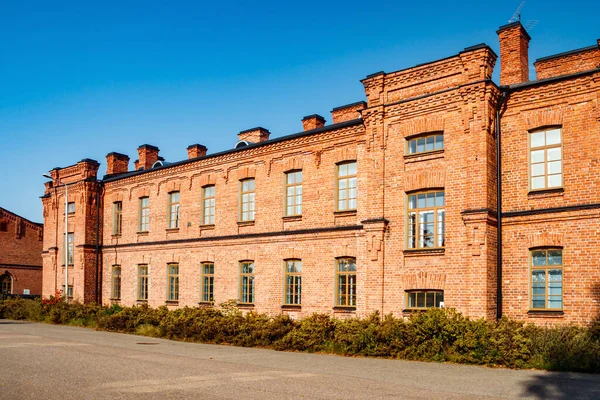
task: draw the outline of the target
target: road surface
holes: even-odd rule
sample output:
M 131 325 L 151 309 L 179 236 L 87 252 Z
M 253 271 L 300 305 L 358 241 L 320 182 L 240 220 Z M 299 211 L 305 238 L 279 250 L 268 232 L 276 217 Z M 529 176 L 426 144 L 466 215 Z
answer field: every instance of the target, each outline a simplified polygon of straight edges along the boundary
M 0 320 L 0 399 L 278 399 L 498 399 L 521 398 L 546 399 L 600 399 L 600 375 L 516 370 L 394 360 L 343 357 L 331 355 L 279 352 L 268 350 L 177 342 L 132 335 L 95 331 L 90 329 L 23 322 Z

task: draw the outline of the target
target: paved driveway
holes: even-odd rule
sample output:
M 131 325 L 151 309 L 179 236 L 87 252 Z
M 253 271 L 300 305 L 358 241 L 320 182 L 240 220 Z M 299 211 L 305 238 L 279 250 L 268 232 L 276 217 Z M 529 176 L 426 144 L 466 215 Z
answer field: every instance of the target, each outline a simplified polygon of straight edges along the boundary
M 600 375 L 495 369 L 471 366 L 332 356 L 178 342 L 71 327 L 0 320 L 0 399 L 260 399 L 377 399 L 381 398 L 422 399 L 491 399 L 495 398 L 584 399 L 600 398 Z

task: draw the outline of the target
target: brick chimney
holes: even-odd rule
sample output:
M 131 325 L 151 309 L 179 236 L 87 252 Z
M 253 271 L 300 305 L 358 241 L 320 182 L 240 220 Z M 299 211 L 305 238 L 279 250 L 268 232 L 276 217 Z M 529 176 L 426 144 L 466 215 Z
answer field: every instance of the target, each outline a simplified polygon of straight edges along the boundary
M 159 159 L 159 148 L 148 144 L 144 144 L 138 147 L 139 162 L 136 166 L 136 170 L 141 169 L 147 170 L 151 168 L 154 163 Z
M 306 131 L 316 129 L 324 126 L 325 124 L 325 118 L 317 114 L 312 114 L 314 115 L 305 116 L 302 120 L 303 127 L 305 132 Z
M 507 25 L 501 26 L 497 32 L 499 38 L 500 48 L 500 64 L 501 68 L 500 75 L 500 86 L 522 83 L 529 81 L 529 72 L 528 49 L 531 38 L 519 21 Z
M 187 147 L 188 156 L 188 159 L 203 157 L 205 156 L 207 152 L 207 148 L 204 146 L 200 144 L 193 144 Z
M 106 174 L 109 175 L 114 174 L 118 174 L 128 172 L 129 156 L 116 152 L 112 152 L 106 155 L 107 169 Z
M 245 141 L 251 143 L 257 143 L 265 141 L 269 139 L 270 132 L 266 129 L 261 127 L 254 128 L 242 131 L 238 135 L 238 141 Z

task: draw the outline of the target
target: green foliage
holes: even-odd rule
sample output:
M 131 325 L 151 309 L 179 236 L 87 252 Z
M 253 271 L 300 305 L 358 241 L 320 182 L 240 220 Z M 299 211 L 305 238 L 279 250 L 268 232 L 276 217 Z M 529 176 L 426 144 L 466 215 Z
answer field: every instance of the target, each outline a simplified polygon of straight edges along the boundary
M 415 313 L 408 319 L 375 313 L 365 318 L 337 319 L 325 314 L 315 314 L 295 321 L 283 314 L 275 317 L 252 312 L 242 313 L 231 300 L 216 307 L 185 308 L 170 310 L 165 306 L 154 309 L 147 306 L 122 307 L 118 305 L 102 306 L 92 304 L 66 303 L 59 297 L 47 301 L 16 299 L 0 300 L 0 318 L 36 321 L 87 327 L 117 332 L 129 333 L 152 337 L 204 343 L 216 343 L 294 351 L 335 353 L 344 355 L 395 358 L 415 360 L 503 366 L 511 368 L 534 368 L 571 371 L 600 372 L 600 316 L 588 327 L 573 326 L 541 327 L 503 318 L 499 321 L 473 320 L 451 309 L 433 309 L 420 313 Z

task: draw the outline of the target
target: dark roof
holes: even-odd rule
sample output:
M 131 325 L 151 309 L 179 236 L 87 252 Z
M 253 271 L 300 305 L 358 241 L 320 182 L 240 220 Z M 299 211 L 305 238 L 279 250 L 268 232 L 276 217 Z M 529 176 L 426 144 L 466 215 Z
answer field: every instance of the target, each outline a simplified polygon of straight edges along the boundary
M 364 101 L 360 101 L 352 103 L 336 107 L 331 110 L 332 112 L 360 105 L 363 105 L 365 108 L 367 105 L 368 104 Z
M 313 115 L 304 116 L 302 119 L 302 121 L 309 119 L 315 118 L 320 120 L 324 122 L 325 120 L 326 119 L 322 116 L 318 114 L 311 114 Z
M 159 150 L 159 148 L 155 146 L 148 144 L 143 144 L 138 147 L 138 151 L 140 149 L 146 148 L 150 150 L 160 151 Z
M 146 170 L 131 171 L 126 173 L 108 176 L 104 175 L 103 182 L 109 182 L 114 181 L 161 169 L 173 167 L 211 158 L 217 157 L 228 154 L 245 151 L 249 149 L 260 147 L 284 141 L 317 134 L 330 131 L 354 126 L 362 124 L 363 120 L 361 118 L 325 126 L 314 129 L 272 139 L 256 143 L 252 143 L 240 148 L 236 148 L 208 155 L 201 157 L 174 162 L 164 166 Z
M 600 72 L 600 68 L 596 68 L 596 69 L 579 72 L 571 74 L 563 75 L 532 81 L 510 85 L 501 86 L 500 89 L 515 89 L 526 88 L 532 86 L 540 85 L 573 78 L 578 78 L 578 77 Z
M 6 209 L 2 207 L 0 207 L 0 211 L 7 213 L 20 218 L 32 224 L 41 227 L 39 228 L 43 227 L 43 223 L 34 222 L 17 214 Z
M 587 47 L 573 50 L 556 54 L 539 58 L 534 62 L 534 64 L 538 62 L 545 61 L 566 56 L 584 52 L 593 50 L 597 50 L 599 49 L 598 45 L 595 45 Z
M 247 129 L 239 132 L 239 134 L 247 133 L 250 132 L 259 130 L 261 131 L 265 131 L 270 133 L 267 129 L 259 126 L 258 127 Z

